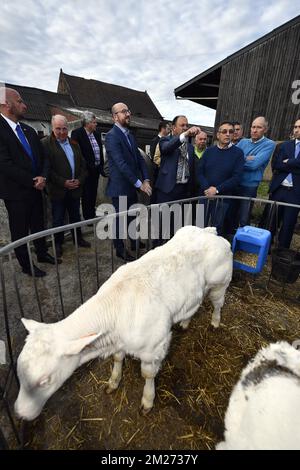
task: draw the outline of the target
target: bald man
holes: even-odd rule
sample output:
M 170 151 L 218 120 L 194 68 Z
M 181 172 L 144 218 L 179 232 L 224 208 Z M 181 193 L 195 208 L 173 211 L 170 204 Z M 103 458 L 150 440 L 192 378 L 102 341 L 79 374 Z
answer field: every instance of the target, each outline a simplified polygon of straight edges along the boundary
M 19 93 L 15 89 L 2 87 L 0 93 L 0 198 L 3 199 L 8 213 L 11 236 L 12 241 L 28 236 L 30 232 L 34 233 L 44 230 L 44 220 L 42 196 L 42 192 L 45 186 L 48 169 L 48 164 L 44 156 L 44 152 L 34 128 L 20 122 L 26 112 L 27 107 Z M 42 263 L 56 264 L 54 258 L 47 253 L 46 243 L 44 237 L 34 241 L 38 261 Z M 16 257 L 24 273 L 32 275 L 27 247 L 23 245 L 15 250 Z M 36 277 L 43 277 L 46 273 L 33 264 L 33 272 Z
M 194 148 L 195 154 L 199 160 L 201 158 L 203 154 L 206 149 L 207 145 L 207 135 L 204 131 L 200 131 L 195 137 L 194 144 Z
M 272 155 L 276 145 L 274 141 L 269 139 L 265 135 L 268 130 L 268 123 L 265 117 L 260 116 L 254 119 L 251 126 L 251 136 L 249 139 L 243 138 L 236 146 L 243 151 L 245 160 L 244 168 L 240 184 L 237 190 L 236 195 L 256 198 L 258 187 L 263 177 L 264 172 Z M 250 207 L 249 202 L 245 200 L 239 203 L 239 225 L 244 226 L 249 223 Z
M 116 212 L 119 213 L 120 201 L 120 196 L 125 196 L 127 199 L 127 208 L 138 202 L 137 191 L 142 191 L 150 197 L 152 193 L 149 176 L 145 162 L 139 151 L 134 137 L 129 130 L 131 114 L 131 112 L 125 103 L 115 103 L 112 108 L 112 117 L 114 124 L 113 128 L 106 134 L 105 144 L 109 166 L 109 178 L 106 193 L 111 199 Z M 117 257 L 124 259 L 126 261 L 131 261 L 135 258 L 125 249 L 124 241 L 119 237 L 119 224 L 117 219 L 116 232 L 114 242 Z M 136 241 L 131 238 L 131 249 L 136 251 Z M 130 218 L 127 218 L 128 223 Z
M 68 134 L 68 122 L 64 115 L 54 115 L 51 122 L 52 126 L 52 134 L 42 139 L 43 146 L 50 163 L 48 184 L 47 184 L 49 196 L 51 200 L 52 210 L 53 227 L 58 227 L 64 225 L 65 215 L 68 212 L 69 223 L 75 223 L 80 221 L 80 198 L 82 194 L 82 188 L 87 174 L 85 161 L 83 157 L 78 143 L 69 139 Z M 63 253 L 62 245 L 64 240 L 64 232 L 55 233 L 56 252 L 58 257 L 61 257 Z M 86 248 L 90 248 L 91 244 L 83 238 L 80 227 L 76 229 L 78 246 Z M 74 234 L 72 230 L 73 241 L 74 239 Z

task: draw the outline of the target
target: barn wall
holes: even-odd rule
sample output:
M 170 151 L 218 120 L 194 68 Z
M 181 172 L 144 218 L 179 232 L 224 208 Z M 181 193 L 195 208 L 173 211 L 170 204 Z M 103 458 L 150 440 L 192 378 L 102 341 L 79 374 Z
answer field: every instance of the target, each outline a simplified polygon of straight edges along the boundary
M 286 30 L 272 37 L 265 42 L 239 56 L 222 66 L 218 104 L 215 123 L 218 123 L 225 119 L 238 120 L 244 125 L 245 135 L 249 136 L 251 122 L 253 118 L 262 115 L 266 116 L 270 126 L 270 130 L 268 136 L 275 140 L 283 140 L 289 137 L 293 123 L 300 115 L 300 106 L 293 104 L 292 99 L 292 83 L 296 80 L 300 80 L 300 69 L 299 50 L 298 46 L 300 42 L 300 22 Z

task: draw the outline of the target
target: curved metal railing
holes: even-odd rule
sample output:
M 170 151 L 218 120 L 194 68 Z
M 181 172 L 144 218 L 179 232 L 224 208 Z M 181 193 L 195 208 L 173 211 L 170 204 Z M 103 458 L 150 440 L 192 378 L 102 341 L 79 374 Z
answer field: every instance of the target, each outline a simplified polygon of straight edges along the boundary
M 20 321 L 22 317 L 37 319 L 43 322 L 59 320 L 63 318 L 85 301 L 84 291 L 88 291 L 88 296 L 93 295 L 114 270 L 116 265 L 113 250 L 112 241 L 100 240 L 97 235 L 97 225 L 104 217 L 108 219 L 130 215 L 134 216 L 140 214 L 140 209 L 136 208 L 117 214 L 104 214 L 97 218 L 46 230 L 38 233 L 33 234 L 9 244 L 0 249 L 0 321 L 1 335 L 0 340 L 5 343 L 8 359 L 0 368 L 0 400 L 8 418 L 8 425 L 13 435 L 17 446 L 22 447 L 22 428 L 13 416 L 12 407 L 18 388 L 18 380 L 16 370 L 16 359 L 24 341 L 25 331 Z M 47 277 L 37 279 L 34 275 L 32 246 L 33 241 L 45 236 L 48 243 L 52 249 L 55 260 L 55 266 Z M 264 228 L 275 221 L 275 231 L 277 227 L 278 211 L 279 206 L 288 206 L 300 209 L 300 206 L 261 199 L 235 196 L 216 196 L 213 200 L 220 206 L 226 199 L 248 200 L 250 209 L 252 204 L 268 207 L 267 215 L 269 220 L 263 220 Z M 74 243 L 74 249 L 70 251 L 68 261 L 59 265 L 55 245 L 55 233 L 72 231 Z M 152 247 L 151 232 L 151 211 L 157 210 L 162 214 L 162 206 L 176 203 L 181 205 L 191 203 L 195 205 L 207 201 L 205 209 L 205 220 L 212 200 L 203 197 L 193 198 L 175 201 L 161 205 L 157 204 L 147 206 L 148 226 L 147 250 Z M 14 249 L 22 245 L 26 245 L 30 262 L 32 278 L 20 273 L 20 269 L 14 255 Z M 79 250 L 76 228 L 86 228 L 91 225 L 89 235 L 93 242 L 93 252 L 89 250 L 84 252 Z M 0 447 L 8 445 L 0 428 Z M 137 239 L 137 249 L 136 256 L 139 257 L 139 242 Z M 214 221 L 207 221 L 207 225 L 212 225 Z

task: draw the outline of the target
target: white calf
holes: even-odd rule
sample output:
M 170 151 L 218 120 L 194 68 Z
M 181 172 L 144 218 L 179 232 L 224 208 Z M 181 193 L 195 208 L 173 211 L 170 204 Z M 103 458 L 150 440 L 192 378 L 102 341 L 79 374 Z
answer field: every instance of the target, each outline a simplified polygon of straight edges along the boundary
M 116 390 L 121 379 L 123 359 L 126 353 L 141 360 L 141 371 L 145 381 L 141 405 L 144 413 L 152 409 L 155 393 L 154 379 L 167 352 L 171 338 L 171 326 L 178 321 L 185 327 L 202 302 L 204 295 L 208 294 L 214 306 L 212 321 L 213 327 L 219 327 L 220 311 L 224 301 L 225 292 L 230 282 L 232 274 L 232 255 L 229 243 L 224 239 L 217 236 L 214 228 L 200 229 L 196 227 L 187 226 L 179 230 L 168 243 L 149 252 L 136 261 L 121 267 L 104 283 L 97 293 L 67 318 L 59 322 L 51 324 L 42 324 L 32 320 L 22 320 L 29 333 L 26 339 L 26 343 L 19 357 L 17 366 L 20 383 L 20 390 L 15 406 L 16 413 L 22 418 L 30 420 L 38 416 L 47 400 L 81 364 L 98 356 L 104 358 L 114 354 L 114 366 L 108 385 L 108 391 Z
M 217 445 L 217 450 L 233 450 L 300 449 L 300 352 L 284 341 L 270 345 L 259 352 L 254 359 L 243 371 L 239 381 L 232 392 L 225 418 L 225 440 Z

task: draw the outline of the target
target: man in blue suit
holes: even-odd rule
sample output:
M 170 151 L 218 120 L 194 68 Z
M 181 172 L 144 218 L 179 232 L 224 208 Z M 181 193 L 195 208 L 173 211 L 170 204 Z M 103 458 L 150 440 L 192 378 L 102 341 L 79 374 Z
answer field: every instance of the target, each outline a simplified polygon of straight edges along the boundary
M 161 161 L 160 168 L 156 183 L 157 193 L 157 203 L 172 201 L 186 198 L 190 196 L 194 164 L 194 148 L 189 142 L 189 137 L 193 137 L 201 131 L 200 128 L 195 126 L 188 128 L 188 119 L 184 116 L 176 116 L 172 122 L 172 136 L 161 138 L 159 145 L 161 153 Z
M 122 103 L 115 103 L 112 108 L 112 116 L 114 123 L 114 127 L 106 134 L 105 144 L 109 168 L 109 178 L 106 193 L 111 199 L 116 212 L 119 213 L 120 203 L 119 196 L 127 196 L 127 208 L 138 202 L 137 193 L 138 189 L 151 197 L 152 191 L 146 165 L 138 149 L 137 144 L 133 136 L 129 131 L 130 119 L 131 113 L 126 104 Z M 116 236 L 114 240 L 114 244 L 117 256 L 128 261 L 135 259 L 126 251 L 123 240 L 119 238 L 119 220 L 117 220 L 116 229 Z M 131 239 L 131 248 L 136 250 L 136 241 Z
M 283 142 L 280 146 L 273 165 L 274 174 L 270 186 L 270 199 L 276 201 L 300 205 L 300 119 L 297 119 L 294 125 L 293 137 L 296 139 Z M 290 207 L 281 206 L 278 210 L 278 224 L 280 228 L 278 239 L 280 247 L 289 248 L 292 240 L 294 228 L 297 220 L 299 209 Z

